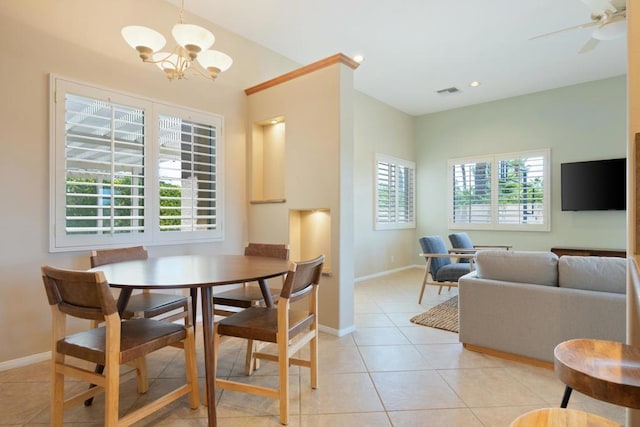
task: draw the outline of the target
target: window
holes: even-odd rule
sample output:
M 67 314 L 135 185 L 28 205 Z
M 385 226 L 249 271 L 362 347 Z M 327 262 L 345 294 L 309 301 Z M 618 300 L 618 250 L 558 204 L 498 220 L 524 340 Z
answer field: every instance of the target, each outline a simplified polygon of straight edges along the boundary
M 376 158 L 375 176 L 376 190 L 375 229 L 415 228 L 415 163 L 408 161 L 384 155 L 378 154 Z
M 163 104 L 149 100 L 71 81 L 52 76 L 51 216 L 52 220 L 50 247 L 52 251 L 76 250 L 117 245 L 222 240 L 222 223 L 220 159 L 222 119 L 215 115 Z
M 514 153 L 474 158 L 450 160 L 448 165 L 450 206 L 449 213 L 449 229 L 506 229 L 550 231 L 549 206 L 549 149 L 532 152 Z

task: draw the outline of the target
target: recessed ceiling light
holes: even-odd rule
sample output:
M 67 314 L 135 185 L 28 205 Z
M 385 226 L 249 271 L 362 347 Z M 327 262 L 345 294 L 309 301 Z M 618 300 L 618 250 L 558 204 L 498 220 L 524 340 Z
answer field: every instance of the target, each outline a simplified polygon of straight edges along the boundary
M 358 63 L 362 63 L 364 60 L 364 56 L 362 54 L 358 54 L 353 57 L 353 60 Z
M 469 86 L 472 87 L 477 87 L 481 85 L 482 84 L 478 81 L 473 81 L 469 83 Z
M 277 124 L 278 122 L 279 121 L 275 119 L 270 122 L 273 124 Z

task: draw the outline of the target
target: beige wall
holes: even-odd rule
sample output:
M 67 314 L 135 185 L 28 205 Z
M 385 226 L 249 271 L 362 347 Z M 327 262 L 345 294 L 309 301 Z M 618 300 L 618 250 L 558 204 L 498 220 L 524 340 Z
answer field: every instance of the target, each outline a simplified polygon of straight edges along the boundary
M 419 252 L 415 235 L 415 229 L 395 230 L 374 230 L 374 201 L 375 195 L 374 178 L 375 154 L 380 153 L 415 162 L 415 142 L 414 133 L 415 119 L 411 116 L 394 109 L 362 93 L 356 93 L 354 114 L 355 140 L 354 186 L 355 192 L 354 216 L 356 220 L 354 224 L 355 258 L 355 276 L 360 278 L 414 264 L 415 255 Z
M 306 259 L 324 253 L 327 258 L 326 267 L 332 274 L 322 278 L 319 301 L 321 324 L 341 334 L 353 328 L 353 239 L 350 231 L 353 227 L 352 204 L 353 183 L 351 179 L 353 143 L 352 117 L 353 113 L 353 70 L 343 64 L 335 64 L 249 95 L 248 127 L 275 117 L 284 117 L 286 128 L 284 146 L 284 203 L 252 204 L 249 208 L 249 237 L 251 241 L 270 242 L 288 242 L 292 247 L 292 261 L 297 256 Z M 282 170 L 275 170 L 280 161 L 273 165 L 265 163 L 262 172 L 267 183 L 270 172 L 280 177 Z M 248 157 L 252 158 L 253 141 L 249 141 Z M 294 222 L 289 227 L 291 216 Z
M 178 10 L 163 0 L 121 0 L 99 1 L 69 0 L 22 0 L 0 2 L 0 36 L 6 56 L 0 71 L 1 94 L 0 117 L 2 155 L 0 159 L 2 238 L 0 253 L 0 319 L 0 342 L 13 344 L 0 346 L 0 363 L 49 351 L 50 314 L 39 272 L 40 264 L 50 264 L 60 267 L 89 268 L 87 253 L 48 253 L 49 207 L 49 72 L 111 88 L 223 115 L 225 136 L 224 165 L 227 175 L 225 183 L 225 241 L 221 243 L 148 247 L 151 255 L 186 253 L 240 253 L 247 239 L 245 147 L 246 88 L 298 67 L 293 62 L 207 22 L 186 14 L 186 21 L 202 25 L 213 31 L 217 40 L 215 47 L 234 57 L 234 65 L 214 83 L 195 77 L 187 81 L 169 82 L 155 66 L 142 63 L 120 36 L 120 27 L 136 23 L 158 29 L 169 39 L 172 25 L 178 21 Z
M 447 207 L 447 160 L 451 158 L 551 148 L 551 232 L 469 231 L 472 240 L 480 244 L 511 244 L 516 250 L 548 250 L 554 246 L 579 246 L 603 248 L 624 248 L 626 244 L 626 211 L 576 212 L 562 212 L 560 206 L 560 163 L 626 156 L 626 89 L 626 78 L 622 76 L 433 114 L 418 118 L 416 127 L 418 186 L 418 235 L 439 234 L 448 242 Z

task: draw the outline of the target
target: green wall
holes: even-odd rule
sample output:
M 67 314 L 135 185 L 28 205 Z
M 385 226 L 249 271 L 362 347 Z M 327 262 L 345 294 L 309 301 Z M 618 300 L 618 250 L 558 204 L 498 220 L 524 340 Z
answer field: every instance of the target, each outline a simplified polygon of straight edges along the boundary
M 451 158 L 498 153 L 505 153 L 544 148 L 551 148 L 551 232 L 468 231 L 474 242 L 480 244 L 512 244 L 516 250 L 547 250 L 553 246 L 578 246 L 604 248 L 626 248 L 626 211 L 562 212 L 560 208 L 560 164 L 566 162 L 593 160 L 626 156 L 627 121 L 626 76 L 612 78 L 422 116 L 416 119 L 416 143 L 418 223 L 415 238 L 425 235 L 439 234 L 448 242 L 447 235 L 452 232 L 447 226 L 447 160 Z

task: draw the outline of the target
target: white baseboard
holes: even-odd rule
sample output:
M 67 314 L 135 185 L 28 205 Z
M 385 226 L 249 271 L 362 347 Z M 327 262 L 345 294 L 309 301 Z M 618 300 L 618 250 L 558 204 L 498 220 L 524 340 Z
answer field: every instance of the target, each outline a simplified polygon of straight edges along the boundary
M 337 329 L 331 328 L 327 326 L 321 325 L 319 325 L 318 330 L 325 333 L 339 337 L 341 337 L 349 334 L 355 331 L 356 329 L 355 325 L 351 325 L 350 327 L 341 329 Z
M 381 277 L 405 270 L 416 268 L 423 269 L 425 266 L 417 265 L 409 265 L 406 266 L 390 270 L 380 272 L 365 276 L 362 276 L 354 279 L 354 283 L 356 283 L 370 279 Z
M 32 355 L 25 357 L 11 360 L 3 362 L 0 362 L 0 372 L 15 368 L 24 367 L 32 364 L 37 363 L 51 359 L 51 352 L 49 351 L 43 353 Z

